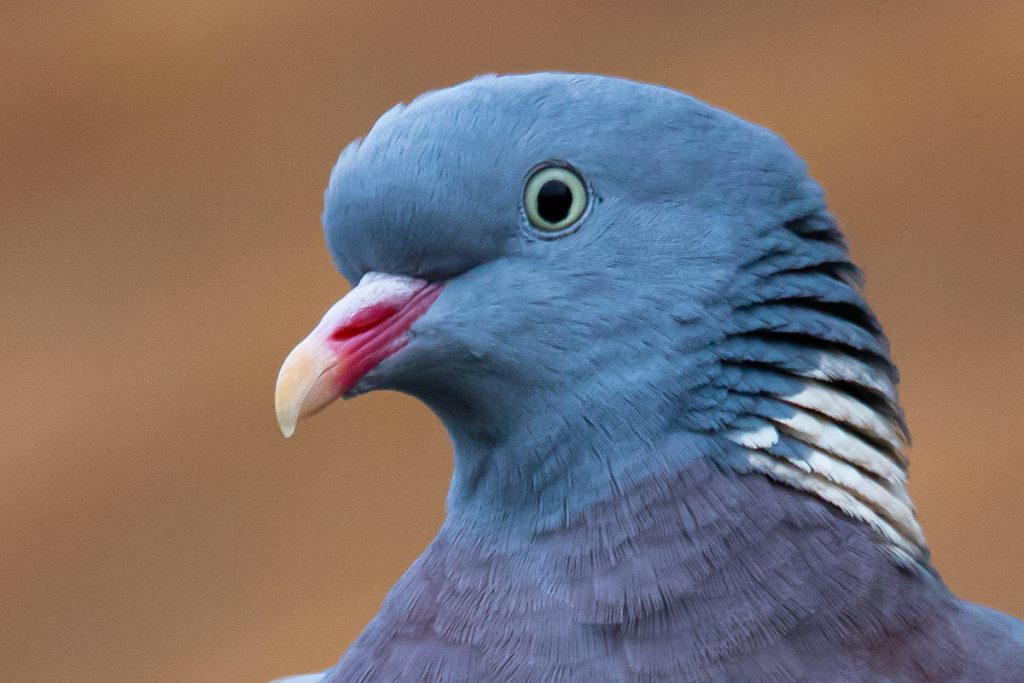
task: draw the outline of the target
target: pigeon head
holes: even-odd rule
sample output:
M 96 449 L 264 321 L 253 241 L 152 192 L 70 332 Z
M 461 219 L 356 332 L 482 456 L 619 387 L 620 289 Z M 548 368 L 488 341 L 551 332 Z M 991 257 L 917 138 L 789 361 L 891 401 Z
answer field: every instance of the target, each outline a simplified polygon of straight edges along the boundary
M 718 295 L 735 274 L 751 229 L 743 217 L 777 223 L 779 211 L 803 211 L 785 204 L 818 196 L 805 180 L 802 165 L 775 136 L 670 90 L 614 79 L 561 75 L 481 78 L 448 90 L 431 93 L 385 114 L 366 137 L 346 148 L 333 171 L 325 199 L 324 224 L 328 244 L 339 269 L 350 282 L 382 285 L 382 275 L 438 284 L 441 296 L 412 326 L 406 346 L 345 386 L 346 394 L 381 388 L 406 390 L 423 398 L 442 414 L 482 412 L 478 431 L 510 431 L 525 411 L 566 412 L 576 400 L 591 406 L 594 398 L 627 397 L 642 391 L 638 378 L 666 388 L 680 379 L 679 366 L 665 367 L 666 377 L 653 375 L 652 360 L 688 346 L 698 351 L 721 329 Z M 764 168 L 772 169 L 774 185 L 764 186 Z
M 480 78 L 394 108 L 340 155 L 325 195 L 324 229 L 332 257 L 353 288 L 290 355 L 280 373 L 276 401 L 281 428 L 290 435 L 297 420 L 338 398 L 377 389 L 400 390 L 422 399 L 440 416 L 451 434 L 457 458 L 448 509 L 471 509 L 477 518 L 507 519 L 516 505 L 533 510 L 533 528 L 552 524 L 625 483 L 673 469 L 688 458 L 711 457 L 738 469 L 757 470 L 816 495 L 877 527 L 901 553 L 917 557 L 924 547 L 904 493 L 903 430 L 886 341 L 859 291 L 858 276 L 819 189 L 800 160 L 777 135 L 670 89 L 600 76 L 537 74 Z

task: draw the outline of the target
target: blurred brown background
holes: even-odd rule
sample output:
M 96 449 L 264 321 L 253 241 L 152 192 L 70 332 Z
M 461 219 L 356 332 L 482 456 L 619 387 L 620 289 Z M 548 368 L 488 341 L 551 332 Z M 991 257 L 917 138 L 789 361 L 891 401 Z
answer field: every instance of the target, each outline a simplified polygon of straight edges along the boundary
M 1024 423 L 1024 2 L 655 3 L 624 9 L 617 3 L 457 4 L 95 0 L 91 2 L 5 1 L 0 16 L 0 365 L 4 398 L 0 412 L 0 681 L 255 682 L 330 665 L 373 615 L 384 593 L 431 537 L 441 519 L 450 464 L 446 435 L 427 411 L 406 396 L 375 395 L 334 407 L 287 443 L 276 430 L 271 391 L 280 361 L 344 289 L 320 239 L 321 195 L 337 152 L 393 103 L 482 72 L 555 69 L 606 72 L 673 85 L 781 132 L 812 165 L 868 274 L 869 295 L 887 327 L 904 374 L 903 395 L 914 433 L 912 488 L 940 570 L 959 594 L 1023 617 Z

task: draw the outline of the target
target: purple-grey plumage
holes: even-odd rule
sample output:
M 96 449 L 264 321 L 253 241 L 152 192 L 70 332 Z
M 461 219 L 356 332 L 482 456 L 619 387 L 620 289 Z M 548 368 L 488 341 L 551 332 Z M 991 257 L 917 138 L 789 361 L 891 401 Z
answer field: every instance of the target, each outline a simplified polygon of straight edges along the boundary
M 708 681 L 1018 681 L 1024 673 L 1024 631 L 1016 621 L 955 599 L 932 572 L 899 567 L 880 549 L 871 531 L 804 494 L 789 490 L 757 474 L 734 473 L 706 464 L 696 464 L 674 477 L 645 483 L 612 501 L 595 506 L 565 528 L 543 536 L 527 548 L 501 548 L 491 539 L 466 539 L 444 530 L 387 597 L 378 616 L 324 682 L 358 681 L 531 682 Z

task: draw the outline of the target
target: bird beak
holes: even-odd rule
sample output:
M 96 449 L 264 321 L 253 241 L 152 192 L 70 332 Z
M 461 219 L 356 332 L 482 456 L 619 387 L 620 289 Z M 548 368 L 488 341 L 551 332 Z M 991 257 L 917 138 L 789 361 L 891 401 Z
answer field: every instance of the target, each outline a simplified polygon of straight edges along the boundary
M 366 374 L 387 357 L 398 351 L 408 343 L 410 328 L 440 295 L 443 285 L 414 278 L 377 273 L 367 273 L 353 290 L 330 308 L 312 332 L 290 352 L 279 371 L 275 392 L 275 407 L 279 425 L 285 437 L 293 435 L 298 420 L 316 413 L 347 392 Z

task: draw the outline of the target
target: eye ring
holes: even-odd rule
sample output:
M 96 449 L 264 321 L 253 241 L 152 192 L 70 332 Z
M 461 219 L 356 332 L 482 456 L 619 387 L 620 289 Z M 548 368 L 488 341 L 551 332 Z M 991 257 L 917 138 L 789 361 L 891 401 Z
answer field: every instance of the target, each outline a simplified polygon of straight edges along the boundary
M 577 171 L 567 164 L 556 162 L 548 162 L 533 168 L 524 184 L 523 207 L 529 224 L 549 238 L 563 233 L 581 220 L 586 213 L 589 203 L 589 194 L 585 183 Z

